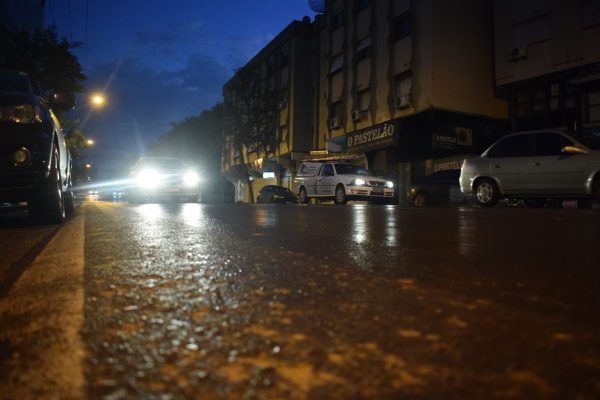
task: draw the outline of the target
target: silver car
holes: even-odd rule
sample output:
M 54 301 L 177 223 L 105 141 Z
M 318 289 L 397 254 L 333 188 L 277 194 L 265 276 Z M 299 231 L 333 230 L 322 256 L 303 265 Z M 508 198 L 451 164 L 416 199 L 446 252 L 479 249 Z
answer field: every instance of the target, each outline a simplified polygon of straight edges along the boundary
M 463 162 L 460 178 L 461 192 L 472 197 L 478 205 L 492 207 L 502 198 L 533 200 L 551 198 L 594 198 L 600 201 L 600 145 L 600 137 L 591 135 L 578 140 L 558 130 L 542 130 L 510 134 L 497 141 L 480 156 L 469 158 Z

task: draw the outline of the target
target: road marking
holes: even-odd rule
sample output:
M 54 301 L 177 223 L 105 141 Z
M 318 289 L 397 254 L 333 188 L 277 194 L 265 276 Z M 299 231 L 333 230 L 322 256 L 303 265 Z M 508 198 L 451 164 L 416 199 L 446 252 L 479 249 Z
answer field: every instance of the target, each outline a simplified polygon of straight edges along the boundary
M 84 217 L 83 212 L 79 212 L 63 226 L 25 271 L 11 289 L 7 297 L 0 301 L 0 342 L 9 353 L 2 368 L 6 371 L 0 380 L 0 399 L 35 398 L 64 399 L 78 399 L 83 397 L 84 378 L 83 373 L 84 348 L 80 334 L 83 322 Z

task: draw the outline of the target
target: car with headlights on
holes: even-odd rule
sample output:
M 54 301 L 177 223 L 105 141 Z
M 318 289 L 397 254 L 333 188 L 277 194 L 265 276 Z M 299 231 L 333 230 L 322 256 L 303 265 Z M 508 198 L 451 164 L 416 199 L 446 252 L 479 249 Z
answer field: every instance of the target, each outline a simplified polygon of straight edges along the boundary
M 74 106 L 72 99 L 54 94 L 47 101 L 25 73 L 16 71 L 0 71 L 0 203 L 12 203 L 27 202 L 30 215 L 39 222 L 50 223 L 60 223 L 64 221 L 67 213 L 74 210 L 74 200 L 72 192 L 72 160 L 61 125 L 52 109 L 66 109 Z
M 174 201 L 197 202 L 200 194 L 199 190 L 200 178 L 197 172 L 186 166 L 184 162 L 178 158 L 162 157 L 142 157 L 137 161 L 130 174 L 131 182 L 127 197 L 130 203 L 140 203 L 150 201 Z
M 416 207 L 423 207 L 433 205 L 463 205 L 467 203 L 467 197 L 460 191 L 459 179 L 461 170 L 456 169 L 451 170 L 439 171 L 420 179 L 413 181 L 406 194 L 406 198 L 409 205 Z
M 257 198 L 257 203 L 293 203 L 297 202 L 297 198 L 288 188 L 280 186 L 274 185 L 267 185 L 260 189 Z
M 373 176 L 366 168 L 348 162 L 330 161 L 306 161 L 301 163 L 293 183 L 293 191 L 298 197 L 300 203 L 306 204 L 310 198 L 333 199 L 336 204 L 344 204 L 350 200 L 357 200 L 378 201 L 385 200 L 392 201 L 394 197 L 394 182 Z
M 481 206 L 490 207 L 496 205 L 501 198 L 523 200 L 527 203 L 537 200 L 564 198 L 570 199 L 581 198 L 600 200 L 600 134 L 580 134 L 577 139 L 559 130 L 540 130 L 510 134 L 497 141 L 480 156 L 468 158 L 463 162 L 460 178 L 461 189 L 464 194 L 470 196 Z

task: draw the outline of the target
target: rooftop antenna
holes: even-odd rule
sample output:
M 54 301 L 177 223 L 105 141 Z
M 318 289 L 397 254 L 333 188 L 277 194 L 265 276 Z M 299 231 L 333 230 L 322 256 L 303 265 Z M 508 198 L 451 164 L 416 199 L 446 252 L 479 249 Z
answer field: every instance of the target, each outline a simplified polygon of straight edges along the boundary
M 309 0 L 308 2 L 311 9 L 317 13 L 323 14 L 326 11 L 325 0 Z

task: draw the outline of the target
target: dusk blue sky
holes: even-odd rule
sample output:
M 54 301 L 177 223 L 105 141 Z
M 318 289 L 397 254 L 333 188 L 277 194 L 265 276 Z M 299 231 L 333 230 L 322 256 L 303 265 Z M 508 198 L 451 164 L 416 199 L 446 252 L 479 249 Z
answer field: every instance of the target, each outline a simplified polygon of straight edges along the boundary
M 81 107 L 84 133 L 97 139 L 97 147 L 84 151 L 84 158 L 99 162 L 121 161 L 139 157 L 147 145 L 169 129 L 170 124 L 198 114 L 221 100 L 222 85 L 233 75 L 233 71 L 243 65 L 293 20 L 307 15 L 314 18 L 306 0 L 221 0 L 217 1 L 193 0 L 89 0 L 86 41 L 86 0 L 47 0 L 46 5 L 46 23 L 58 26 L 59 34 L 71 41 L 82 42 L 82 47 L 75 51 L 88 78 L 86 85 L 90 93 L 96 90 L 105 91 L 108 99 L 107 108 L 89 113 L 89 108 Z

